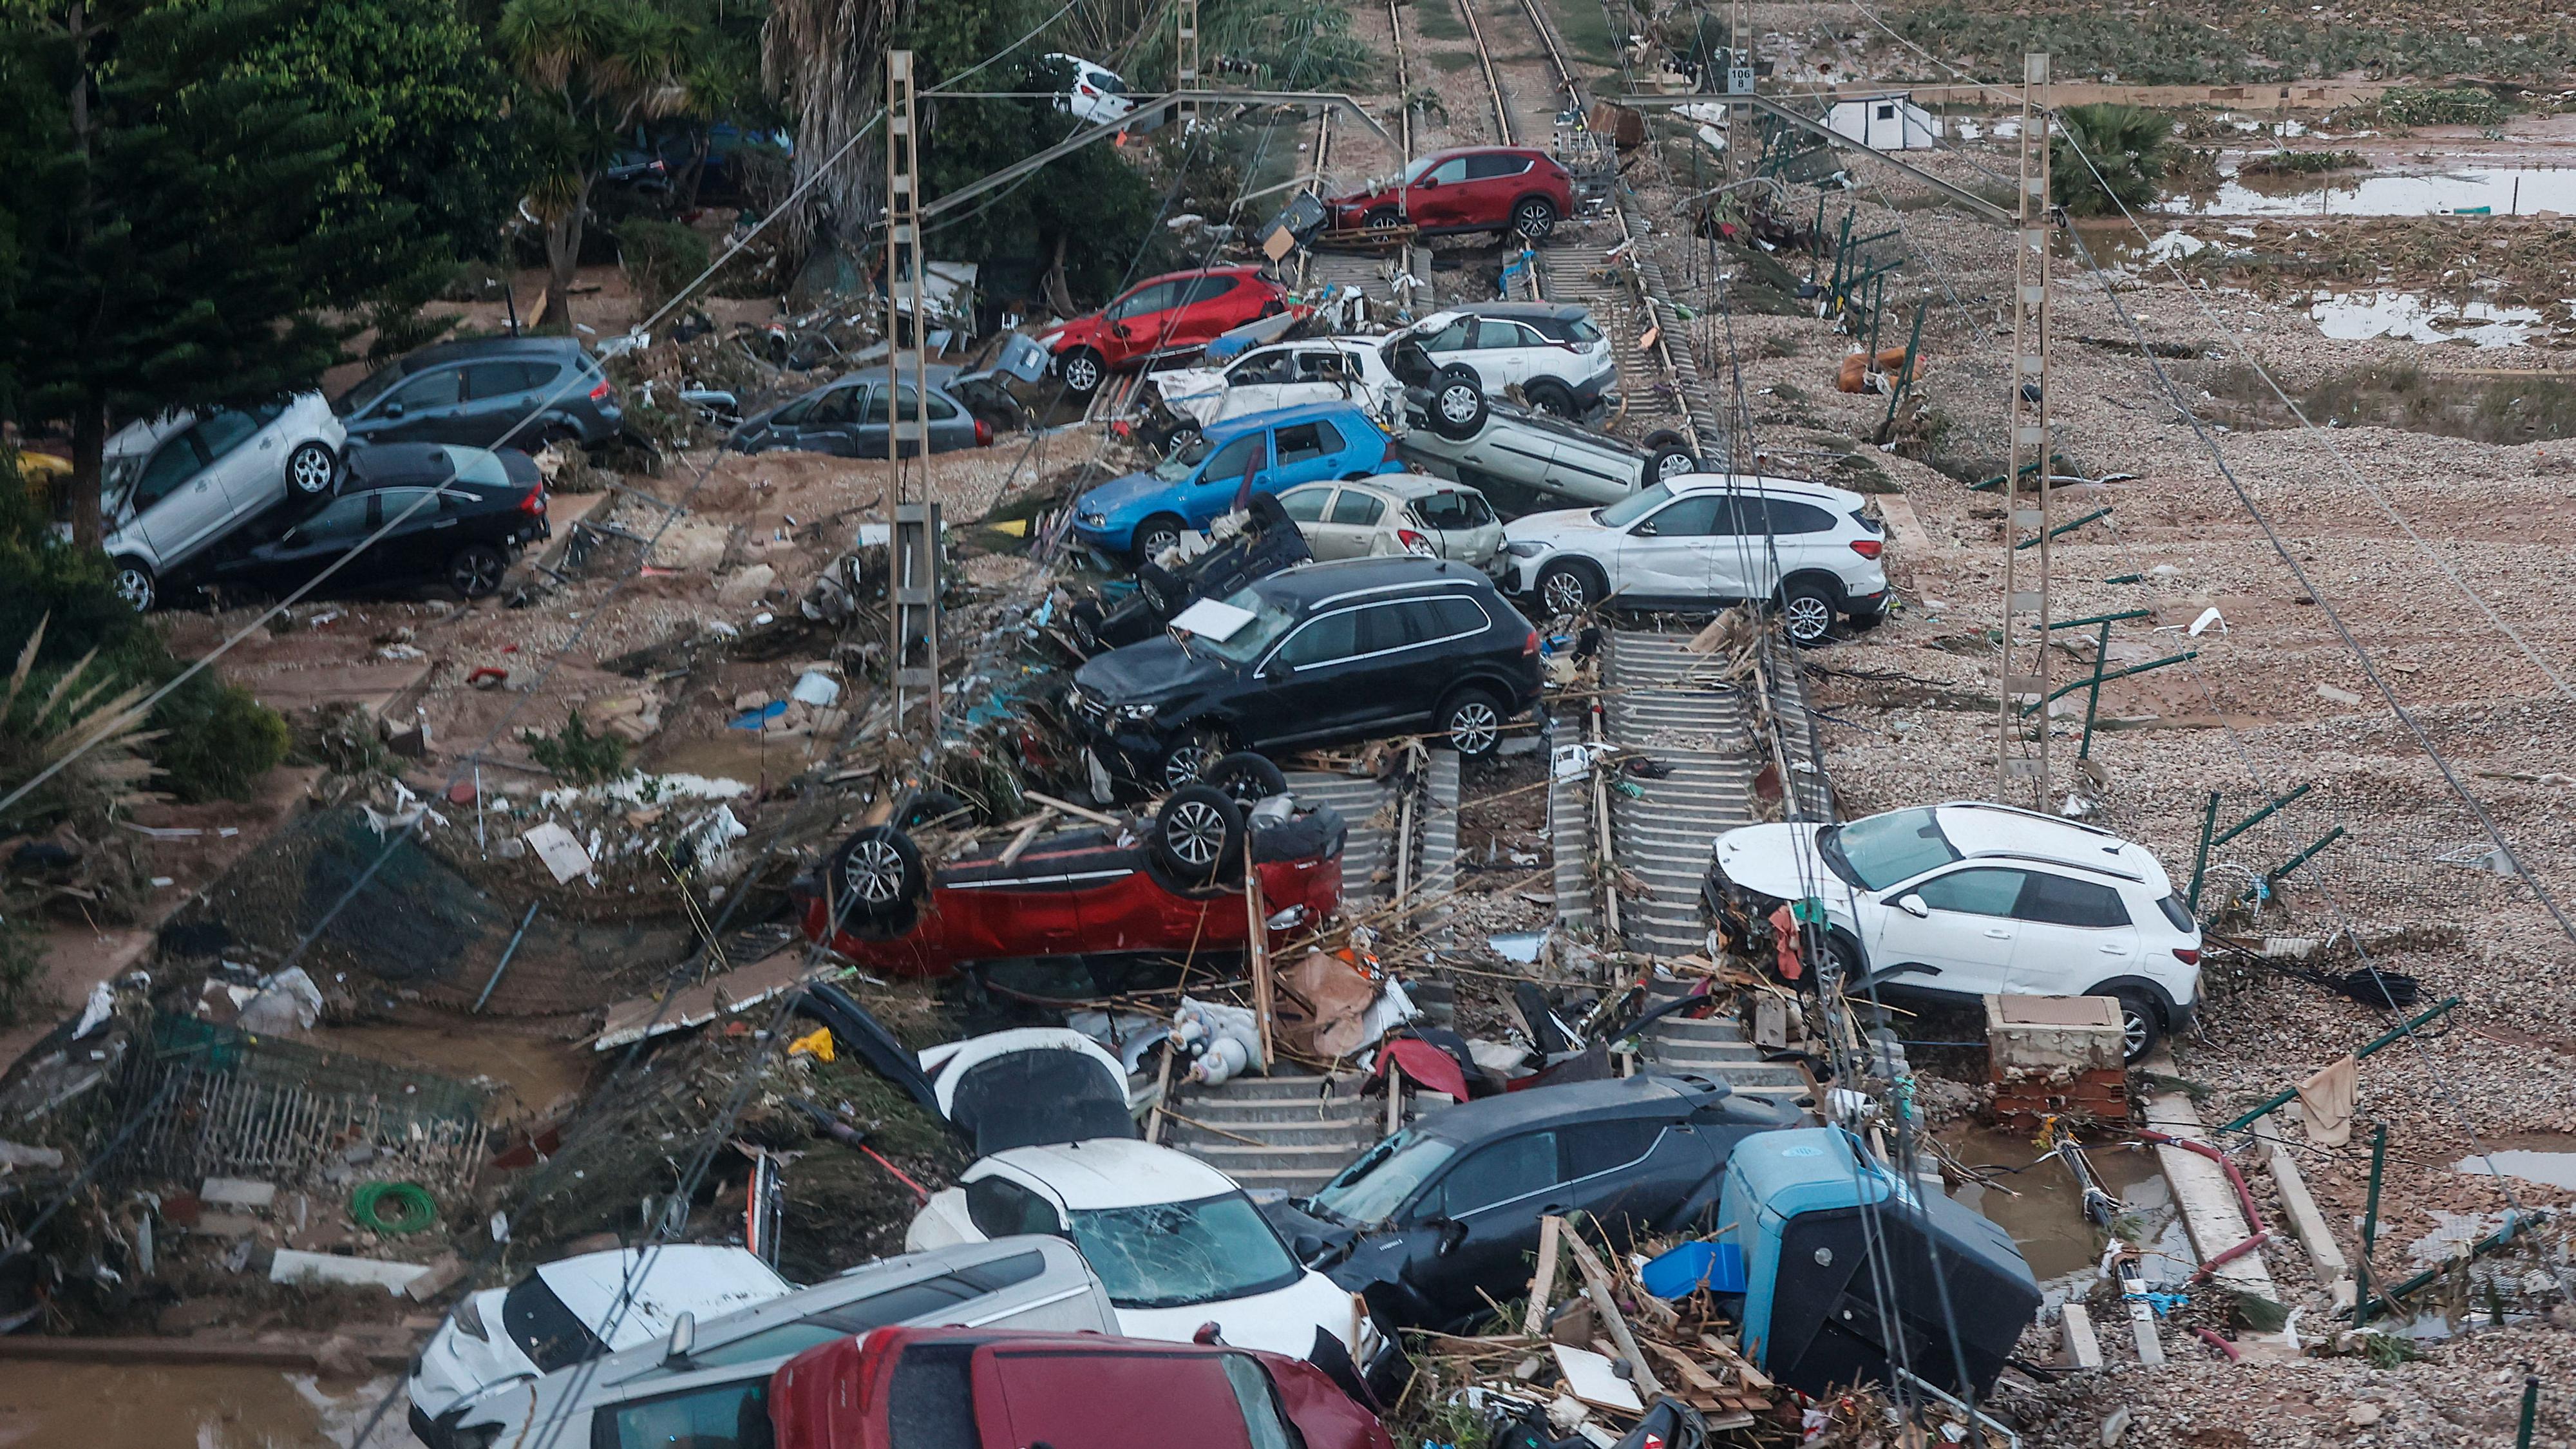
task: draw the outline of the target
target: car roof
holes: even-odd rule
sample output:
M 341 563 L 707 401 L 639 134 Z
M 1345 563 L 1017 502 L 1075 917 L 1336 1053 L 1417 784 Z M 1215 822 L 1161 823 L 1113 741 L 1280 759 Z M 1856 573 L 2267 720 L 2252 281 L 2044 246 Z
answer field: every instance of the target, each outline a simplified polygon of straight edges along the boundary
M 1424 1134 L 1466 1146 L 1508 1132 L 1572 1120 L 1645 1116 L 1680 1116 L 1699 1106 L 1720 1102 L 1729 1094 L 1723 1086 L 1654 1074 L 1531 1088 L 1489 1097 L 1441 1109 L 1423 1117 L 1420 1126 Z
M 1339 419 L 1355 414 L 1365 420 L 1366 414 L 1357 404 L 1348 401 L 1330 400 L 1296 405 L 1248 414 L 1206 425 L 1203 432 L 1211 444 L 1218 444 L 1254 431 L 1320 419 Z
M 487 358 L 539 357 L 556 359 L 580 355 L 584 349 L 578 339 L 556 336 L 521 336 L 468 339 L 437 343 L 405 355 L 397 365 L 406 373 L 449 362 Z
M 704 1318 L 741 1309 L 788 1292 L 791 1286 L 754 1254 L 740 1247 L 675 1244 L 584 1254 L 539 1266 L 534 1273 L 564 1306 L 616 1349 L 667 1333 L 676 1314 L 685 1311 Z
M 1558 320 L 1588 319 L 1591 315 L 1587 306 L 1575 303 L 1519 302 L 1497 301 L 1461 304 L 1445 310 L 1452 315 L 1505 318 L 1538 318 Z
M 1704 492 L 1753 490 L 1769 496 L 1805 497 L 1845 510 L 1865 507 L 1868 499 L 1856 492 L 1810 481 L 1773 476 L 1714 473 L 1685 473 L 1661 480 L 1676 495 Z
M 2160 863 L 2144 848 L 2109 831 L 2051 815 L 1986 802 L 1953 801 L 1935 807 L 1935 818 L 1942 832 L 1964 856 L 1983 858 L 2015 858 L 2071 866 L 2136 880 L 2164 890 L 2171 886 Z
M 1451 148 L 1433 153 L 1423 159 L 1445 159 L 1450 157 L 1481 154 L 1504 153 L 1538 156 L 1546 154 L 1535 148 L 1515 145 L 1477 145 Z
M 1302 563 L 1251 585 L 1265 596 L 1301 604 L 1316 604 L 1355 594 L 1394 590 L 1409 586 L 1425 589 L 1451 587 L 1470 592 L 1492 587 L 1481 572 L 1459 563 L 1405 554 Z
M 1122 290 L 1121 297 L 1142 287 L 1166 281 L 1221 276 L 1258 276 L 1264 268 L 1259 264 L 1230 264 L 1203 268 L 1188 269 L 1156 275 Z
M 1339 480 L 1325 479 L 1299 485 L 1285 492 L 1314 487 L 1342 487 L 1378 492 L 1393 498 L 1410 502 L 1446 492 L 1475 493 L 1480 492 L 1471 485 L 1429 475 L 1409 473 L 1371 475 L 1360 479 Z
M 437 443 L 391 442 L 358 445 L 348 449 L 345 491 L 404 486 L 434 486 L 454 477 L 458 469 L 446 445 Z
M 1043 1181 L 1073 1210 L 1111 1209 L 1197 1200 L 1237 1190 L 1237 1184 L 1218 1169 L 1174 1149 L 1127 1138 L 1100 1138 L 1065 1144 L 1012 1148 L 986 1159 Z

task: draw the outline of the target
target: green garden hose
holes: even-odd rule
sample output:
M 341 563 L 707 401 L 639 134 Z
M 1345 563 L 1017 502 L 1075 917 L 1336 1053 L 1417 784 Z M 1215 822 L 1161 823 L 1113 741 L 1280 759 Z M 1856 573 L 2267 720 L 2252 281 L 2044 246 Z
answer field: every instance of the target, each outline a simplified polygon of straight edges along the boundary
M 411 1234 L 428 1229 L 438 1222 L 436 1202 L 425 1188 L 409 1182 L 369 1182 L 358 1187 L 351 1198 L 350 1212 L 354 1221 L 368 1230 L 389 1234 Z

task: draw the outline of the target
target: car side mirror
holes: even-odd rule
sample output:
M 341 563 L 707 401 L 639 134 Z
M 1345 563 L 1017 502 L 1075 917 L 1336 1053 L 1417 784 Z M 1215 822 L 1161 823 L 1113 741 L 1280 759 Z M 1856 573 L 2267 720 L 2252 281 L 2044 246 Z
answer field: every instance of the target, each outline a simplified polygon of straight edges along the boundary
M 1899 909 L 1919 919 L 1929 918 L 1930 910 L 1919 894 L 1909 893 L 1897 899 L 1894 903 Z
M 1467 1225 L 1453 1218 L 1444 1215 L 1431 1219 L 1428 1224 L 1435 1227 L 1439 1234 L 1437 1254 L 1444 1257 L 1453 1253 L 1464 1241 L 1469 1233 Z
M 1437 187 L 1440 183 L 1434 177 L 1426 177 L 1415 183 L 1417 189 L 1429 189 Z
M 1323 1245 L 1322 1240 L 1316 1235 L 1309 1233 L 1297 1235 L 1292 1244 L 1292 1252 L 1301 1264 L 1309 1264 L 1322 1253 Z
M 669 1364 L 678 1363 L 689 1358 L 694 1348 L 695 1320 L 693 1312 L 683 1311 L 674 1318 L 666 1350 L 664 1363 Z
M 1652 521 L 1638 523 L 1631 531 L 1631 537 L 1648 537 L 1657 536 L 1658 531 Z
M 1111 331 L 1113 335 L 1122 339 L 1130 336 L 1129 326 L 1123 322 L 1112 324 Z
M 1289 667 L 1282 661 L 1274 658 L 1261 666 L 1256 672 L 1256 677 L 1266 681 L 1274 681 L 1286 678 L 1290 672 Z
M 405 412 L 405 406 L 398 402 L 388 402 L 379 410 L 382 416 L 388 418 L 401 418 Z

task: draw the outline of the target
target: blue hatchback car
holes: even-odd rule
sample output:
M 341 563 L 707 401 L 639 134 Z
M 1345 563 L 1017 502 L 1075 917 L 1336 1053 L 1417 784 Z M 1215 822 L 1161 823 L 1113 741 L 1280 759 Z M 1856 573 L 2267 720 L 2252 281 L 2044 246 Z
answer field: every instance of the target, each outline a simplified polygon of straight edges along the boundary
M 1267 494 L 1317 480 L 1356 478 L 1403 468 L 1390 454 L 1391 441 L 1360 407 L 1346 402 L 1324 402 L 1279 409 L 1218 422 L 1155 468 L 1119 477 L 1090 490 L 1077 500 L 1073 534 L 1085 545 L 1141 563 L 1178 541 L 1184 529 L 1201 529 L 1230 508 L 1248 469 L 1254 469 L 1253 490 Z

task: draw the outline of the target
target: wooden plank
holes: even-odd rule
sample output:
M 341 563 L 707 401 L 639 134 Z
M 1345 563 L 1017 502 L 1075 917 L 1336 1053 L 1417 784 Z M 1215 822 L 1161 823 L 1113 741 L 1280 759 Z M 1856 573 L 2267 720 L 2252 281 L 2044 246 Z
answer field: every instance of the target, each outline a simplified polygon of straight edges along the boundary
M 1625 1319 L 1619 1311 L 1612 1290 L 1613 1284 L 1606 1270 L 1578 1232 L 1561 1232 L 1561 1240 L 1572 1253 L 1586 1283 L 1586 1292 L 1624 1358 L 1630 1363 L 1638 1389 L 1649 1399 L 1662 1395 L 1665 1391 L 1642 1352 Z
M 1540 1240 L 1523 1326 L 1524 1334 L 1535 1337 L 1542 1331 L 1551 1301 L 1558 1269 L 1559 1241 L 1563 1225 L 1559 1216 L 1542 1216 Z
M 1051 808 L 1040 812 L 1023 826 L 998 858 L 997 865 L 1006 868 L 1014 864 L 1056 816 L 1056 812 Z
M 1075 818 L 1114 828 L 1124 824 L 1116 817 L 1043 794 L 1033 790 L 1022 790 L 1023 797 L 1032 802 L 1049 807 Z

